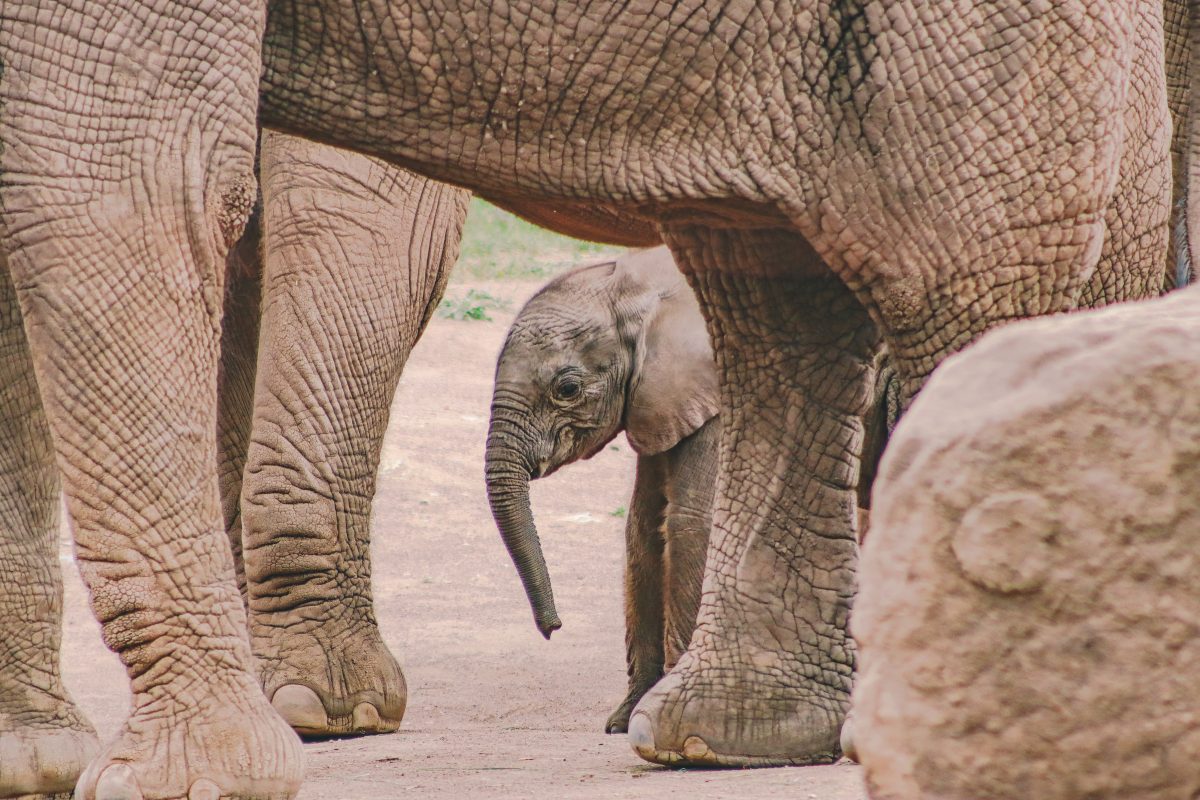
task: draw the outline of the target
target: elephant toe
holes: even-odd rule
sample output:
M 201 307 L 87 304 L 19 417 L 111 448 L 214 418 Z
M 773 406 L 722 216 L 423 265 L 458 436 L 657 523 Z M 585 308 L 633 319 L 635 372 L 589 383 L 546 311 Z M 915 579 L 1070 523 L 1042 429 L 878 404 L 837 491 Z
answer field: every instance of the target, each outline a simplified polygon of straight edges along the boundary
M 382 704 L 363 699 L 355 704 L 349 714 L 331 715 L 319 694 L 307 685 L 287 684 L 278 688 L 272 695 L 271 704 L 280 715 L 300 736 L 311 737 L 354 736 L 393 732 L 398 728 L 403 710 L 398 714 L 389 714 L 386 707 L 381 708 Z
M 622 708 L 610 715 L 605 725 L 605 734 L 611 734 L 626 733 L 629 725 L 629 710 Z
M 293 684 L 280 686 L 271 699 L 271 704 L 279 714 L 294 730 L 303 735 L 314 735 L 328 729 L 329 723 L 323 704 L 315 692 L 310 687 Z
M 629 742 L 634 751 L 645 760 L 659 763 L 658 752 L 654 742 L 653 726 L 648 715 L 644 713 L 637 713 L 630 718 L 627 728 L 627 733 Z
M 0 776 L 0 797 L 25 796 L 54 799 L 71 797 L 71 790 L 82 771 L 98 750 L 97 738 L 91 731 L 68 728 L 48 730 L 30 726 L 11 730 L 0 724 L 0 762 L 3 766 Z
M 259 626 L 259 635 L 254 639 L 262 688 L 276 710 L 300 736 L 319 738 L 369 735 L 394 732 L 399 728 L 407 705 L 407 685 L 398 663 L 373 626 L 340 638 L 331 634 L 321 638 L 297 635 L 283 627 Z
M 662 747 L 656 739 L 653 721 L 648 713 L 640 712 L 634 714 L 630 719 L 628 727 L 628 739 L 633 750 L 642 758 L 651 762 L 671 766 L 693 765 L 718 766 L 724 765 L 701 737 L 693 735 L 688 737 L 680 748 Z
M 103 769 L 96 781 L 94 789 L 95 800 L 142 800 L 144 796 L 133 769 L 128 764 L 113 764 Z M 86 793 L 86 789 L 82 789 L 77 793 L 82 795 Z
M 120 732 L 80 775 L 75 790 L 77 800 L 142 800 L 146 798 L 193 800 L 288 800 L 296 795 L 303 775 L 303 755 L 299 739 L 269 707 L 259 689 L 247 680 L 246 685 L 231 693 L 190 697 L 190 708 L 201 710 L 191 715 L 175 713 L 142 715 L 135 712 Z
M 610 715 L 606 721 L 605 726 L 605 734 L 627 733 L 631 714 L 638 701 L 645 692 L 641 691 L 629 694 L 622 702 Z

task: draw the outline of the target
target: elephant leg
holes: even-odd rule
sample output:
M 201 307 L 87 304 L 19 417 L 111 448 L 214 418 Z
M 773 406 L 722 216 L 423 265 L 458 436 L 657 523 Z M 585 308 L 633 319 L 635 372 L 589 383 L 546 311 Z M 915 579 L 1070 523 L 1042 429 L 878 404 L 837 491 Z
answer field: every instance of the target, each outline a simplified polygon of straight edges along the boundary
M 263 302 L 253 426 L 243 481 L 241 509 L 252 645 L 264 691 L 284 718 L 302 735 L 337 735 L 388 732 L 398 728 L 408 699 L 404 676 L 378 630 L 371 591 L 369 538 L 376 473 L 393 394 L 407 356 L 439 301 L 457 250 L 467 195 L 373 159 L 264 131 L 260 158 L 264 208 Z
M 231 252 L 227 261 L 225 298 L 221 334 L 221 357 L 218 384 L 218 479 L 225 530 L 229 536 L 239 589 L 245 604 L 247 595 L 242 546 L 241 498 L 242 482 L 253 421 L 254 395 L 261 301 L 261 209 L 255 209 L 241 239 Z
M 662 521 L 665 509 L 664 482 L 666 465 L 664 456 L 641 456 L 638 460 L 635 484 L 626 525 L 625 588 L 626 645 L 628 676 L 628 690 L 625 698 L 609 717 L 605 727 L 606 733 L 622 733 L 627 730 L 630 714 L 639 700 L 662 676 L 664 668 L 663 630 L 664 602 Z
M 740 766 L 829 762 L 839 757 L 838 735 L 848 704 L 856 656 L 846 626 L 854 589 L 856 493 L 864 416 L 870 403 L 877 332 L 862 306 L 799 237 L 789 232 L 724 230 L 694 227 L 667 229 L 667 240 L 696 292 L 709 325 L 720 377 L 722 429 L 712 529 L 696 631 L 679 663 L 643 698 L 630 720 L 630 743 L 642 757 L 659 763 Z
M 33 795 L 69 798 L 77 778 L 98 749 L 94 730 L 68 695 L 61 679 L 59 662 L 62 625 L 62 578 L 58 555 L 58 476 L 51 442 L 13 284 L 4 260 L 0 255 L 0 797 Z
M 1159 256 L 1165 249 L 1164 232 L 1167 227 L 1169 210 L 1163 202 L 1172 167 L 1168 144 L 1173 133 L 1170 117 L 1159 112 L 1165 99 L 1162 80 L 1163 52 L 1159 47 L 1144 44 L 1134 49 L 1125 110 L 1125 136 L 1114 193 L 1104 212 L 1105 234 L 1099 262 L 1080 292 L 1077 305 L 1081 308 L 1097 308 L 1111 303 L 1157 297 L 1167 285 L 1174 285 L 1174 260 L 1168 260 L 1166 267 Z M 1162 16 L 1144 11 L 1131 15 L 1131 37 L 1139 43 L 1155 42 L 1163 37 Z M 1179 9 L 1175 4 L 1165 3 L 1160 10 L 1170 16 Z M 1168 46 L 1168 66 L 1177 52 Z M 1190 127 L 1181 122 L 1180 132 Z
M 256 679 L 227 537 L 222 527 L 216 474 L 216 395 L 224 266 L 229 246 L 239 237 L 254 200 L 255 106 L 263 9 L 252 4 L 212 2 L 205 12 L 171 17 L 177 6 L 107 2 L 100 25 L 94 3 L 5 4 L 0 40 L 5 75 L 0 80 L 0 246 L 11 270 L 74 533 L 77 559 L 107 645 L 119 655 L 132 682 L 130 717 L 78 779 L 76 798 L 287 798 L 297 793 L 304 766 L 300 742 L 263 696 Z
M 665 670 L 673 669 L 687 647 L 696 624 L 712 517 L 712 504 L 715 490 L 720 429 L 720 418 L 714 418 L 669 451 L 666 490 L 668 504 L 664 529 L 664 634 Z

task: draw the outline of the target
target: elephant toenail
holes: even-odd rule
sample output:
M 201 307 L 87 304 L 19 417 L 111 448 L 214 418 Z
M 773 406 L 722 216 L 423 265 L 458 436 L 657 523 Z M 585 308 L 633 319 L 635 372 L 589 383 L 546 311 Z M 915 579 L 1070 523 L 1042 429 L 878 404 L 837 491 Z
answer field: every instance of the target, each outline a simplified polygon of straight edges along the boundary
M 378 711 L 374 705 L 366 702 L 361 702 L 354 707 L 352 714 L 352 727 L 354 731 L 375 731 L 380 729 L 381 725 L 381 719 Z
M 652 725 L 648 716 L 641 713 L 635 713 L 631 718 L 628 724 L 627 731 L 628 740 L 633 749 L 643 758 L 652 761 L 656 753 Z
M 216 783 L 209 779 L 205 778 L 201 778 L 193 783 L 188 793 L 188 800 L 219 800 L 221 792 Z
M 143 796 L 132 768 L 126 764 L 117 763 L 107 767 L 100 776 L 95 789 L 95 800 L 143 800 Z
M 710 756 L 711 752 L 706 742 L 698 736 L 692 735 L 685 740 L 682 751 L 685 758 L 692 760 L 699 760 L 704 759 Z
M 329 726 L 324 706 L 314 691 L 308 687 L 294 684 L 289 684 L 279 688 L 272 697 L 271 704 L 275 709 L 291 727 L 299 732 L 323 732 Z

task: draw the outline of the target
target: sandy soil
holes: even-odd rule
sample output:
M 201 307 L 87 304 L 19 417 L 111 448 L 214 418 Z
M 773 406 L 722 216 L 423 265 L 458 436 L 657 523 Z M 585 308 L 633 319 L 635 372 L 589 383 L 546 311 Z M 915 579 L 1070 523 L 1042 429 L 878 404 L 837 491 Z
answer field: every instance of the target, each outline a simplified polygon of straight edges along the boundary
M 625 679 L 621 584 L 624 519 L 614 513 L 628 504 L 635 460 L 622 436 L 598 457 L 533 484 L 533 502 L 564 626 L 548 643 L 537 633 L 518 581 L 492 523 L 482 485 L 483 448 L 495 357 L 513 313 L 492 312 L 493 322 L 435 320 L 410 359 L 392 410 L 375 507 L 373 554 L 377 611 L 384 636 L 402 663 L 409 685 L 409 708 L 399 734 L 306 744 L 307 776 L 300 798 L 339 800 L 409 796 L 429 798 L 617 798 L 685 795 L 691 800 L 740 797 L 857 800 L 865 799 L 859 768 L 846 762 L 826 767 L 732 771 L 670 770 L 641 762 L 622 737 L 603 734 L 604 719 L 624 695 Z M 69 687 L 103 737 L 114 735 L 128 708 L 128 691 L 119 662 L 101 643 L 67 545 L 62 545 L 68 595 L 63 667 Z M 471 284 L 510 301 L 515 312 L 538 283 Z

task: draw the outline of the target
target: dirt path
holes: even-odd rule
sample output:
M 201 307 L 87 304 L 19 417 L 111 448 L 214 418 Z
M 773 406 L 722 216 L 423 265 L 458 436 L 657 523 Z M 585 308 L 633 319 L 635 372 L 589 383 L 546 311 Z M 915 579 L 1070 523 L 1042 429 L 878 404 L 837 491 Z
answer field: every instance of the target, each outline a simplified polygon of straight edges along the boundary
M 533 484 L 533 501 L 564 627 L 547 643 L 536 631 L 518 581 L 492 523 L 482 485 L 483 450 L 495 357 L 513 314 L 492 311 L 493 322 L 435 320 L 408 363 L 392 412 L 376 500 L 373 553 L 377 611 L 385 638 L 401 660 L 409 685 L 409 706 L 401 731 L 396 735 L 308 744 L 303 800 L 351 800 L 408 796 L 428 798 L 613 798 L 687 795 L 688 800 L 737 797 L 863 800 L 859 768 L 847 763 L 828 767 L 735 771 L 671 771 L 642 762 L 621 737 L 602 734 L 604 720 L 623 695 L 625 682 L 621 584 L 624 519 L 614 513 L 628 504 L 634 458 L 622 436 L 597 458 Z M 118 660 L 103 647 L 64 544 L 67 587 L 64 669 L 69 687 L 104 737 L 114 734 L 128 709 L 128 692 Z M 514 312 L 538 284 L 506 282 L 482 285 L 490 294 L 511 300 Z

